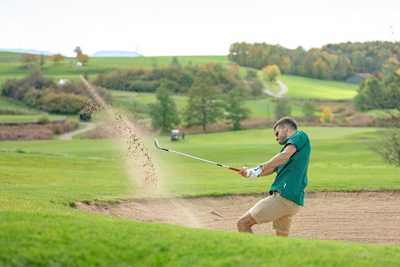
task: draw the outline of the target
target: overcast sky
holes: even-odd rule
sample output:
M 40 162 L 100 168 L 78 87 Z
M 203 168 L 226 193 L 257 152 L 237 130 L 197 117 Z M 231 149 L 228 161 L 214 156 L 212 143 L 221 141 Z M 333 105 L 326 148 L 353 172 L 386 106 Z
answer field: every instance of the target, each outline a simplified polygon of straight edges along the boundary
M 280 44 L 291 49 L 301 45 L 305 48 L 319 47 L 325 44 L 349 41 L 366 41 L 377 40 L 400 41 L 400 1 L 388 0 L 371 1 L 337 0 L 333 1 L 315 0 L 277 0 L 273 1 L 263 0 L 229 1 L 207 0 L 196 1 L 186 0 L 114 0 L 110 1 L 68 0 L 0 0 L 0 48 L 25 48 L 58 52 L 71 56 L 76 45 L 80 45 L 84 53 L 91 54 L 100 50 L 120 50 L 137 51 L 145 56 L 168 55 L 228 55 L 230 43 L 241 41 Z

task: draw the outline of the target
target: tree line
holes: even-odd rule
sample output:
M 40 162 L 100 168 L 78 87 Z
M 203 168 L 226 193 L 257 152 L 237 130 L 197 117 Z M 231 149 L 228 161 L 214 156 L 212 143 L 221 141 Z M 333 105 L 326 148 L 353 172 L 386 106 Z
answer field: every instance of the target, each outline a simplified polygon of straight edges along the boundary
M 301 47 L 294 49 L 289 49 L 279 45 L 274 45 L 263 43 L 247 43 L 243 42 L 233 43 L 230 47 L 228 58 L 232 61 L 243 66 L 261 69 L 268 65 L 277 65 L 282 73 L 304 76 L 313 78 L 324 79 L 345 80 L 357 73 L 367 73 L 376 74 L 382 72 L 383 65 L 391 58 L 395 58 L 400 61 L 400 42 L 391 42 L 373 41 L 375 42 L 354 43 L 350 42 L 344 43 L 326 45 L 321 48 L 313 48 L 307 51 Z

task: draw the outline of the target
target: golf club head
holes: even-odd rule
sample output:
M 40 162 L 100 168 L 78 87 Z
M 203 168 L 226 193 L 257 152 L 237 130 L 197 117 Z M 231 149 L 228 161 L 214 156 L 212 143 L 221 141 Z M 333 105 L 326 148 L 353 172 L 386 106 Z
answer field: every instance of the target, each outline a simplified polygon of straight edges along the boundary
M 161 147 L 160 148 L 159 143 L 157 139 L 154 139 L 154 144 L 157 149 L 160 149 Z
M 161 147 L 160 146 L 160 145 L 157 139 L 154 139 L 154 144 L 156 148 L 162 150 L 167 151 L 169 150 Z

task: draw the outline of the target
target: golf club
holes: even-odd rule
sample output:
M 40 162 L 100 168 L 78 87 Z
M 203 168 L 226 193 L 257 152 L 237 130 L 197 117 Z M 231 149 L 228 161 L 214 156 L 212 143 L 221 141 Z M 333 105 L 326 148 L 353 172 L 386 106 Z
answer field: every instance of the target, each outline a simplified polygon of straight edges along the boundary
M 193 159 L 201 161 L 207 163 L 211 164 L 231 170 L 236 172 L 240 172 L 241 170 L 237 168 L 232 167 L 216 162 L 200 158 L 186 153 L 180 152 L 165 148 L 161 147 L 157 139 L 155 139 L 154 142 L 154 144 L 157 149 L 178 154 L 182 156 L 188 157 Z

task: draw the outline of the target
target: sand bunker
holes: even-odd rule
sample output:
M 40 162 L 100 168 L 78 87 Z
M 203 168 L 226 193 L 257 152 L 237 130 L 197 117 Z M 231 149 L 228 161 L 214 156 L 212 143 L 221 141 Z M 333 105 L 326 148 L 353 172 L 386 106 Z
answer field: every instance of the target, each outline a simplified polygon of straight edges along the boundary
M 290 236 L 300 237 L 310 239 L 341 240 L 356 242 L 384 244 L 400 244 L 400 193 L 376 192 L 348 193 L 308 193 L 305 202 L 305 206 L 294 219 Z M 145 199 L 133 200 L 117 204 L 97 203 L 90 204 L 78 203 L 77 207 L 84 210 L 146 222 L 167 223 L 191 227 L 198 227 L 210 229 L 229 231 L 236 231 L 236 221 L 240 216 L 260 199 L 263 195 L 254 195 L 250 196 L 236 196 L 166 199 Z M 271 224 L 263 225 L 255 226 L 254 231 L 257 234 L 273 235 Z M 195 224 L 193 219 L 184 214 L 196 217 Z

